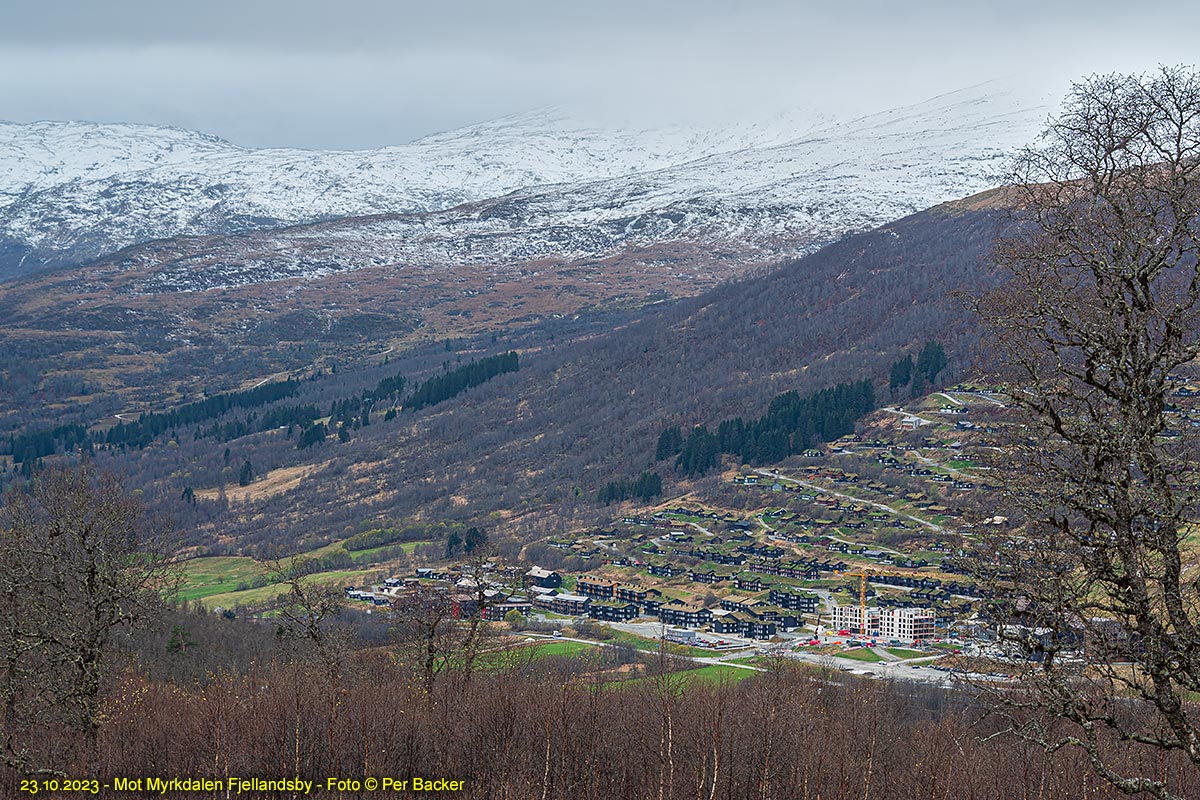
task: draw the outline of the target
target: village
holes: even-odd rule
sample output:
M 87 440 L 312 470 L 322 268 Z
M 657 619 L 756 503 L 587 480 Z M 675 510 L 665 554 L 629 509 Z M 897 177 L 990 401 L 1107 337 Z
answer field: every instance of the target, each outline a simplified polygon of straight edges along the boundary
M 1005 405 L 993 394 L 959 386 L 959 390 L 904 410 L 888 408 L 876 413 L 869 428 L 773 469 L 735 469 L 723 475 L 715 492 L 697 493 L 623 515 L 609 527 L 547 541 L 562 564 L 490 568 L 483 582 L 455 567 L 419 567 L 412 576 L 389 578 L 382 586 L 346 590 L 350 599 L 384 606 L 422 586 L 438 585 L 452 597 L 455 614 L 570 624 L 577 619 L 713 651 L 784 646 L 798 653 L 940 646 L 934 655 L 972 635 L 978 590 L 963 576 L 962 561 L 976 525 L 1004 525 L 981 501 L 995 488 L 979 476 L 971 454 L 984 442 Z
M 371 589 L 347 589 L 348 598 L 385 606 L 421 585 L 439 585 L 454 598 L 454 614 L 498 620 L 528 619 L 565 626 L 581 621 L 715 652 L 784 648 L 794 654 L 844 655 L 855 660 L 888 660 L 886 647 L 909 655 L 985 654 L 994 635 L 976 614 L 983 591 L 965 575 L 974 544 L 987 530 L 1007 531 L 1010 521 L 992 506 L 999 488 L 988 476 L 987 451 L 998 451 L 996 434 L 1005 424 L 1006 400 L 997 392 L 970 386 L 958 386 L 904 405 L 885 407 L 868 418 L 858 432 L 770 468 L 729 468 L 714 489 L 692 492 L 656 506 L 628 511 L 608 527 L 548 540 L 549 551 L 561 554 L 553 566 L 529 565 L 490 568 L 483 587 L 456 567 L 424 568 Z M 1183 403 L 1200 394 L 1200 389 L 1181 380 L 1175 394 Z M 1192 409 L 1180 406 L 1170 410 L 1184 424 L 1197 425 Z

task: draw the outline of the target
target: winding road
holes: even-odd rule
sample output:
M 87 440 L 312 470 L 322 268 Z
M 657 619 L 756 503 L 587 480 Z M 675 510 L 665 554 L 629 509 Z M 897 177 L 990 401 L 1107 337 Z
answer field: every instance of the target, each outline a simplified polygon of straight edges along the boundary
M 776 479 L 784 479 L 805 487 L 857 503 L 871 506 L 896 516 L 903 517 L 945 535 L 950 532 L 944 527 L 915 516 L 899 511 L 885 504 L 843 493 L 770 470 L 766 469 L 755 469 L 756 473 Z

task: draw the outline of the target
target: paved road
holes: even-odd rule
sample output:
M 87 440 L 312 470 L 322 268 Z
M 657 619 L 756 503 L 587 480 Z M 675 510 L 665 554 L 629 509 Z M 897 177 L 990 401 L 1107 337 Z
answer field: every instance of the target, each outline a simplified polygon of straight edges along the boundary
M 764 469 L 755 469 L 757 473 L 778 479 L 782 478 L 812 489 L 844 499 L 874 507 L 894 515 L 903 517 L 943 534 L 948 533 L 947 529 L 939 525 L 909 514 L 898 511 L 884 504 L 843 493 L 770 470 Z
M 922 663 L 937 658 L 936 653 L 910 659 L 901 659 L 891 654 L 879 653 L 887 660 L 880 662 L 863 662 L 822 654 L 798 652 L 783 648 L 782 653 L 786 657 L 834 671 L 897 680 L 903 680 L 949 686 L 953 684 L 952 674 L 932 669 Z M 747 656 L 745 651 L 707 657 L 693 656 L 678 656 L 684 659 L 701 665 L 720 665 L 757 672 L 765 672 L 763 668 L 745 664 L 732 663 L 729 659 Z M 606 647 L 618 647 L 617 643 L 600 642 L 572 637 L 557 637 L 547 634 L 525 633 L 525 637 L 555 641 L 572 641 L 591 646 Z M 653 622 L 622 624 L 621 628 L 655 626 Z M 774 648 L 758 642 L 752 642 L 758 653 Z
M 1001 401 L 996 399 L 988 394 L 980 392 L 957 392 L 954 394 L 961 394 L 970 397 L 977 397 L 1002 407 L 1007 407 L 1007 404 Z
M 758 672 L 764 672 L 762 668 L 749 665 L 729 662 L 724 659 L 747 656 L 745 652 L 724 654 L 724 656 L 704 657 L 684 655 L 678 655 L 674 657 L 704 665 L 718 665 Z M 544 639 L 552 641 L 569 641 L 576 642 L 591 646 L 616 648 L 622 645 L 618 643 L 601 642 L 573 637 L 555 636 L 549 634 L 525 633 L 526 638 Z

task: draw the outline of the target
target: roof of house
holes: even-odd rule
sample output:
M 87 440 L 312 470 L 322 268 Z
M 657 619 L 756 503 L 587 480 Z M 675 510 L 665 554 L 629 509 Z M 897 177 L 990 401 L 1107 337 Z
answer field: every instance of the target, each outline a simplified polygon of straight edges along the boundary
M 626 601 L 606 599 L 599 601 L 593 600 L 591 604 L 594 607 L 598 606 L 602 607 L 621 608 L 627 608 L 630 606 L 637 606 L 633 601 Z

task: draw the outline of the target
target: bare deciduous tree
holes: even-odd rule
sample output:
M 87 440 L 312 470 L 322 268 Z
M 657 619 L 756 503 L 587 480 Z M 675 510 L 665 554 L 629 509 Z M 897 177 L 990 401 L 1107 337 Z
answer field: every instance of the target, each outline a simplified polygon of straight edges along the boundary
M 178 575 L 173 561 L 174 539 L 168 524 L 147 515 L 139 501 L 125 492 L 116 476 L 96 472 L 87 464 L 75 468 L 50 470 L 36 477 L 30 485 L 10 492 L 0 512 L 0 692 L 4 760 L 13 768 L 24 771 L 57 771 L 79 758 L 90 774 L 96 774 L 98 733 L 104 716 L 102 690 L 112 664 L 112 640 L 119 628 L 144 624 L 161 604 L 161 597 L 174 591 Z
M 486 637 L 490 632 L 485 624 L 489 616 L 488 610 L 507 601 L 513 595 L 513 588 L 493 575 L 494 565 L 482 548 L 475 552 L 465 567 L 459 586 L 421 583 L 404 591 L 391 605 L 400 660 L 417 672 L 427 693 L 432 692 L 436 680 L 441 673 L 453 670 L 466 682 L 471 680 Z
M 313 570 L 307 559 L 294 557 L 286 561 L 278 560 L 272 562 L 271 582 L 289 587 L 277 609 L 282 634 L 289 640 L 307 643 L 311 648 L 309 655 L 316 663 L 326 680 L 334 685 L 341 681 L 346 661 L 356 642 L 351 627 L 344 618 L 345 603 L 344 592 L 336 586 L 305 579 Z
M 457 650 L 456 623 L 453 611 L 454 603 L 448 592 L 440 587 L 421 584 L 393 602 L 392 611 L 400 661 L 417 673 L 426 694 L 431 693 L 437 677 L 450 666 L 450 657 Z
M 1191 369 L 1200 349 L 1200 240 L 1200 75 L 1184 68 L 1164 68 L 1150 76 L 1096 76 L 1076 85 L 1039 144 L 1022 152 L 1016 164 L 1013 224 L 996 249 L 996 261 L 1010 280 L 976 303 L 995 333 L 998 374 L 1009 388 L 1020 424 L 997 464 L 1008 477 L 1008 496 L 1021 510 L 1025 525 L 1010 534 L 990 538 L 976 569 L 994 593 L 989 609 L 1002 641 L 1026 659 L 1026 692 L 999 691 L 997 709 L 1010 719 L 1010 730 L 1049 749 L 1081 748 L 1098 774 L 1123 792 L 1176 798 L 1164 774 L 1148 764 L 1168 752 L 1200 766 L 1200 736 L 1195 698 L 1200 689 L 1200 639 L 1196 552 L 1188 540 L 1197 520 L 1196 438 L 1184 416 L 1172 416 L 1178 376 Z M 1139 750 L 1148 767 L 1137 769 Z
M 331 748 L 338 731 L 340 709 L 346 694 L 345 672 L 347 661 L 355 644 L 355 636 L 344 614 L 344 594 L 340 588 L 306 579 L 312 570 L 307 559 L 294 557 L 286 561 L 276 560 L 272 566 L 272 582 L 286 585 L 288 590 L 277 610 L 280 626 L 279 630 L 284 638 L 305 644 L 311 649 L 305 654 L 317 671 L 316 678 L 327 707 L 325 734 L 327 745 Z M 297 708 L 312 700 L 297 693 L 294 699 Z M 294 733 L 297 747 L 303 736 L 298 728 Z M 298 769 L 298 761 L 293 765 Z

